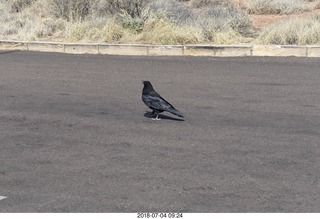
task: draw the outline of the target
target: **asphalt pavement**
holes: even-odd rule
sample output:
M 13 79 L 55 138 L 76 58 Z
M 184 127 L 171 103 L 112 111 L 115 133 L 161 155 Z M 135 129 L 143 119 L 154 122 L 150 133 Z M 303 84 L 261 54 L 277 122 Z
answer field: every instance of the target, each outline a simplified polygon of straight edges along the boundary
M 320 58 L 283 58 L 241 57 L 237 58 L 183 57 L 152 57 L 93 55 L 78 55 L 0 50 L 0 212 L 212 212 L 320 212 Z M 142 80 L 149 80 L 160 94 L 186 116 L 184 122 L 169 114 L 164 112 L 159 122 L 148 118 L 149 109 L 141 102 Z

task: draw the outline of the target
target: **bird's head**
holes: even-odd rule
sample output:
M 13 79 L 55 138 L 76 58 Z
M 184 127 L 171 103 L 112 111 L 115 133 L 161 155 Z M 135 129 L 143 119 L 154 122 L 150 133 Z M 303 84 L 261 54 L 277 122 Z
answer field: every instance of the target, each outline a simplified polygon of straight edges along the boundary
M 152 91 L 153 89 L 153 87 L 151 83 L 149 82 L 151 81 L 142 81 L 142 82 L 144 86 L 143 90 L 146 91 Z
M 150 82 L 151 81 L 145 81 L 143 80 L 142 82 L 144 86 L 152 86 Z
M 148 83 L 150 83 L 150 81 L 148 81 L 142 80 L 142 82 L 144 85 Z

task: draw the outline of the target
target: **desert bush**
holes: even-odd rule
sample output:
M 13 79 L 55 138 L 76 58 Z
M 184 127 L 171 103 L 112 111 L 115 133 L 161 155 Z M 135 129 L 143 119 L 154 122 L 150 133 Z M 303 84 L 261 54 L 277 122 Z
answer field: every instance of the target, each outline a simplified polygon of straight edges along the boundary
M 249 14 L 289 14 L 296 13 L 307 10 L 307 9 L 304 4 L 305 0 L 272 0 L 268 1 L 262 0 L 250 0 L 246 2 L 245 6 Z
M 46 0 L 48 1 L 44 1 L 45 7 L 46 9 L 48 14 L 51 15 L 56 18 L 60 18 L 65 19 L 69 21 L 80 21 L 84 20 L 87 15 L 89 14 L 90 10 L 90 0 L 80 0 L 76 1 L 70 0 Z
M 228 24 L 233 30 L 239 33 L 244 36 L 252 36 L 253 34 L 252 24 L 250 19 L 247 14 L 239 10 L 234 6 L 233 5 L 227 8 L 227 10 L 229 15 L 229 19 Z
M 123 30 L 122 26 L 117 23 L 115 19 L 109 19 L 105 24 L 102 30 L 102 36 L 101 36 L 103 41 L 111 43 L 119 42 L 123 36 L 125 31 Z
M 230 1 L 228 0 L 191 0 L 190 2 L 191 6 L 197 8 L 206 7 L 219 6 L 223 6 L 230 5 Z
M 66 23 L 63 19 L 59 19 L 45 18 L 47 19 L 42 19 L 40 22 L 39 28 L 37 29 L 36 34 L 37 39 L 42 38 L 51 38 L 56 37 L 54 38 L 59 38 L 63 37 L 63 33 L 65 32 L 66 24 Z
M 118 24 L 114 18 L 108 19 L 89 20 L 81 22 L 67 22 L 64 37 L 69 41 L 75 42 L 78 41 L 99 41 L 104 42 L 115 43 L 119 42 L 123 36 L 124 30 L 122 26 Z
M 174 23 L 178 25 L 186 24 L 187 23 L 194 19 L 194 16 L 191 11 L 187 6 L 182 4 L 175 0 L 155 0 L 150 2 L 147 6 L 151 13 L 155 15 L 160 19 L 164 19 Z
M 198 18 L 195 25 L 198 24 L 201 29 L 202 34 L 205 40 L 210 42 L 214 40 L 216 33 L 221 32 L 227 32 L 230 28 L 226 22 L 227 14 L 222 11 L 224 10 L 219 10 L 222 8 L 218 7 L 220 8 L 214 8 L 210 10 L 204 15 Z
M 134 33 L 140 33 L 143 29 L 147 20 L 152 20 L 156 19 L 163 20 L 174 25 L 180 26 L 184 24 L 188 23 L 188 21 L 193 19 L 192 15 L 191 10 L 186 7 L 175 0 L 155 0 L 150 2 L 140 11 L 139 15 L 133 17 L 124 10 L 120 11 L 116 16 L 118 22 L 122 24 L 123 27 L 129 30 Z
M 229 4 L 229 7 L 225 7 L 221 6 L 210 7 L 207 11 L 197 18 L 195 22 L 194 26 L 198 26 L 201 27 L 203 36 L 206 41 L 213 41 L 216 37 L 216 33 L 229 33 L 233 32 L 244 36 L 248 36 L 252 32 L 251 27 L 251 22 L 247 15 L 240 11 L 235 7 Z
M 79 41 L 83 39 L 85 35 L 85 33 L 88 29 L 86 28 L 87 26 L 85 22 L 74 22 L 72 23 L 68 23 L 66 26 L 66 36 L 69 41 Z
M 142 31 L 137 38 L 138 41 L 144 42 L 152 44 L 163 44 L 167 45 L 172 44 L 186 44 L 199 43 L 200 35 L 197 35 L 197 31 L 193 31 L 192 29 L 188 28 L 179 27 L 162 19 L 159 19 L 155 17 L 151 17 L 146 21 L 144 30 Z
M 216 44 L 234 44 L 241 43 L 245 42 L 244 38 L 238 33 L 234 31 L 229 31 L 225 32 L 222 32 L 216 33 L 213 39 L 213 42 Z
M 191 0 L 187 3 L 179 0 L 83 0 L 76 1 L 66 0 L 51 0 L 35 1 L 21 9 L 20 13 L 10 12 L 8 3 L 15 0 L 0 0 L 0 37 L 9 39 L 15 38 L 23 40 L 42 39 L 56 39 L 70 41 L 96 41 L 114 43 L 125 43 L 178 44 L 209 43 L 230 43 L 233 35 L 237 40 L 246 36 L 251 27 L 248 17 L 227 1 L 211 0 L 212 5 L 201 8 L 200 10 L 190 7 Z
M 313 16 L 306 18 L 298 18 L 279 24 L 271 26 L 273 27 L 268 28 L 262 32 L 258 38 L 259 42 L 265 44 L 292 44 L 297 45 L 316 44 L 320 44 L 320 20 L 318 16 Z
M 131 17 L 126 11 L 122 11 L 122 12 L 117 15 L 119 16 L 115 16 L 117 19 L 118 23 L 122 25 L 122 27 L 130 31 L 135 34 L 139 33 L 143 30 L 145 21 L 147 19 L 148 15 L 143 13 L 138 17 Z M 148 13 L 148 11 L 144 11 L 147 13 Z
M 55 37 L 59 36 L 64 30 L 64 22 L 60 19 L 50 19 L 52 18 L 39 19 L 36 14 L 31 14 L 28 11 L 20 13 L 3 13 L 0 17 L 0 34 L 1 38 L 8 39 L 31 40 L 36 40 Z
M 18 34 L 17 34 L 19 38 L 22 37 L 26 40 L 31 40 L 48 39 L 53 37 L 57 38 L 58 37 L 62 37 L 58 34 L 62 34 L 64 30 L 64 25 L 63 20 L 59 19 L 60 20 L 54 20 L 50 18 L 41 20 L 34 18 L 36 19 L 31 19 L 29 18 L 26 22 L 23 28 L 19 29 Z
M 149 1 L 147 0 L 105 0 L 104 2 L 107 13 L 113 15 L 120 13 L 122 11 L 124 11 L 133 18 L 136 17 L 140 17 L 143 9 L 144 9 L 146 5 Z
M 20 12 L 25 8 L 31 5 L 36 1 L 34 0 L 5 0 L 7 1 L 3 1 L 5 5 L 6 3 L 8 7 L 10 11 L 11 12 Z
M 92 17 L 96 18 L 99 17 L 104 17 L 108 15 L 108 0 L 96 0 L 90 5 L 91 13 Z

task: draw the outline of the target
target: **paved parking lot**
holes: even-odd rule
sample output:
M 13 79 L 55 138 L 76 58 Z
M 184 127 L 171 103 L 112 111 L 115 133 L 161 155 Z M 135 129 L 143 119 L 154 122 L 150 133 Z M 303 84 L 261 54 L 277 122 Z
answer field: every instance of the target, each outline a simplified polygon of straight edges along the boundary
M 306 212 L 320 212 L 320 59 L 292 58 L 199 58 L 191 57 L 139 57 L 88 55 L 73 55 L 48 53 L 0 51 L 0 212 Z M 145 115 L 149 110 L 141 101 L 142 80 L 150 80 L 158 92 L 186 116 L 185 121 L 175 120 L 173 115 L 164 113 L 161 121 L 153 121 Z

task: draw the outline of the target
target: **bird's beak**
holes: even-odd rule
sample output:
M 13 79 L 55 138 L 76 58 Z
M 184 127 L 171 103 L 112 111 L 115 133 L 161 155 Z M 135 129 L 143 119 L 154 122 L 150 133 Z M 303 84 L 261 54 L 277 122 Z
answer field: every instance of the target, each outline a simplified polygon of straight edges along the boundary
M 143 85 L 145 81 L 144 80 L 140 81 L 142 82 Z

